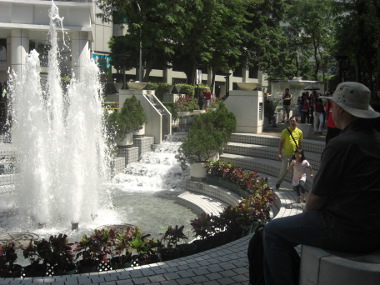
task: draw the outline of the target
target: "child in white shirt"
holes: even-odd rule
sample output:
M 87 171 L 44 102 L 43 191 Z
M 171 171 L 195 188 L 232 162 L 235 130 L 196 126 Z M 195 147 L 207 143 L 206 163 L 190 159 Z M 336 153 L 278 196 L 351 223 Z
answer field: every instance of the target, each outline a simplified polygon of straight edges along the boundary
M 297 203 L 300 203 L 301 201 L 305 203 L 306 202 L 305 187 L 304 187 L 306 180 L 306 168 L 309 168 L 310 172 L 310 177 L 313 177 L 312 168 L 311 164 L 306 160 L 304 154 L 303 150 L 296 150 L 294 154 L 295 158 L 290 164 L 288 170 L 293 170 L 293 176 L 292 181 L 293 189 L 297 194 Z

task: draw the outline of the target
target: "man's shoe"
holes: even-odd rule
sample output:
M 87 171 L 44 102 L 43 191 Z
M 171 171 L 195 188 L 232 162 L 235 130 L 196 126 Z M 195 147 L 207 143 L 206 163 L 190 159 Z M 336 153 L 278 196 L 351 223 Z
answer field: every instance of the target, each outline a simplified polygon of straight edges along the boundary
M 278 188 L 279 190 L 280 185 L 278 182 L 275 186 L 277 190 Z

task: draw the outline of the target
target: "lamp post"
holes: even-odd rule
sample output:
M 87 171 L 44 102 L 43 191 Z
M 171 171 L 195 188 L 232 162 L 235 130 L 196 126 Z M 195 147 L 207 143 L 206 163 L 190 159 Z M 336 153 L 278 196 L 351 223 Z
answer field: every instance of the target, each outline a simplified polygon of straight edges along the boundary
M 141 82 L 142 82 L 142 35 L 141 24 L 139 30 L 140 34 L 139 51 L 139 62 L 138 77 L 138 81 Z M 141 8 L 138 2 L 136 2 L 140 15 L 141 17 Z

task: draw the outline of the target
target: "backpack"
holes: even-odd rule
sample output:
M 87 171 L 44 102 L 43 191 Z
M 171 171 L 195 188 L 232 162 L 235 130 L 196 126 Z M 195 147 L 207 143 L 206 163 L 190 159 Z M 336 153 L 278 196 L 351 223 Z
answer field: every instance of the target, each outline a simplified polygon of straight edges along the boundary
M 250 284 L 255 285 L 265 285 L 263 264 L 264 260 L 263 245 L 263 233 L 264 225 L 261 224 L 257 227 L 253 236 L 249 241 L 248 250 L 249 274 Z M 298 283 L 300 268 L 300 258 L 296 250 L 293 248 L 292 254 L 292 258 L 294 265 L 294 273 L 295 279 L 298 285 Z

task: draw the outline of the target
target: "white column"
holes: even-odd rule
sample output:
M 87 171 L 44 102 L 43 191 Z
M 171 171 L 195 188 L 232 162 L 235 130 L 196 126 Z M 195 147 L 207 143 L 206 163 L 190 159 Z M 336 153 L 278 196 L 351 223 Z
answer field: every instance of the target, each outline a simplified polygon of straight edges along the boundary
M 242 68 L 242 82 L 249 82 L 249 68 L 250 67 L 246 66 Z
M 29 50 L 29 33 L 25 30 L 18 29 L 16 30 L 12 30 L 10 38 L 8 39 L 7 50 L 8 56 L 7 60 L 10 65 L 11 69 L 18 74 L 20 80 L 22 77 L 22 73 L 24 69 L 26 62 L 26 58 L 28 54 Z
M 172 68 L 164 68 L 163 73 L 163 82 L 166 83 L 172 84 L 173 78 L 172 79 L 173 75 L 173 71 Z
M 90 58 L 90 52 L 88 38 L 88 33 L 86 32 L 72 32 L 71 35 L 71 41 L 72 63 L 72 71 L 75 75 L 75 78 L 79 80 L 83 77 L 83 69 L 86 63 Z

